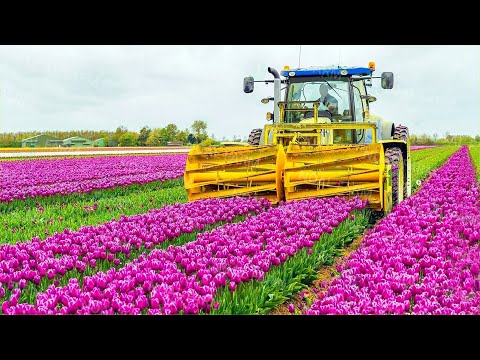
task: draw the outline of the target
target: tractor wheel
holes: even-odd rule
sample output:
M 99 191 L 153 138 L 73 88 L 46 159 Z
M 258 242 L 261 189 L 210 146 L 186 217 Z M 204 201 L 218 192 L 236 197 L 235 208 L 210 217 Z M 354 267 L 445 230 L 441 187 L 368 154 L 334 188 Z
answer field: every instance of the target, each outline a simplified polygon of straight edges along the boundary
M 404 164 L 403 157 L 401 149 L 397 147 L 389 148 L 385 151 L 385 165 L 392 165 L 392 207 L 395 207 L 399 203 L 399 179 L 405 175 L 403 174 Z M 403 195 L 400 199 L 401 201 L 404 197 Z
M 263 129 L 253 129 L 250 133 L 248 140 L 248 144 L 251 145 L 255 145 L 255 146 L 260 144 L 261 138 L 262 133 Z
M 408 129 L 406 126 L 398 125 L 400 126 L 396 126 L 394 131 L 393 138 L 395 140 L 401 140 L 407 142 L 409 136 Z M 407 198 L 407 159 L 405 158 L 403 159 L 404 173 L 404 181 L 403 198 Z

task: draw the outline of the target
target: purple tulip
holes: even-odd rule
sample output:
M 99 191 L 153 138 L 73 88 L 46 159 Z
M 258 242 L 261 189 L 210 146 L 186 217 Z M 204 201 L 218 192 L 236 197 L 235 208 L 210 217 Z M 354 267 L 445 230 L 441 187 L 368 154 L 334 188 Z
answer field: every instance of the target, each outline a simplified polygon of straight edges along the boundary
M 466 147 L 463 147 L 447 160 L 443 167 L 432 172 L 431 176 L 415 194 L 397 205 L 389 215 L 381 220 L 374 229 L 365 235 L 361 246 L 351 254 L 343 266 L 336 268 L 341 272 L 318 297 L 306 314 L 342 314 L 346 313 L 365 314 L 480 314 L 480 293 L 477 292 L 480 254 L 477 236 L 480 230 L 480 221 L 469 221 L 480 216 L 480 194 L 475 173 Z
M 111 156 L 55 159 L 40 159 L 11 161 L 2 163 L 2 176 L 0 180 L 0 201 L 6 201 L 10 202 L 14 199 L 23 199 L 39 196 L 50 196 L 56 194 L 64 195 L 77 192 L 88 193 L 95 189 L 107 189 L 119 186 L 127 186 L 133 184 L 141 184 L 156 181 L 162 181 L 181 177 L 184 172 L 187 154 L 136 156 Z M 95 211 L 99 205 L 95 203 L 85 209 L 88 211 Z M 38 210 L 43 211 L 43 207 L 37 202 Z

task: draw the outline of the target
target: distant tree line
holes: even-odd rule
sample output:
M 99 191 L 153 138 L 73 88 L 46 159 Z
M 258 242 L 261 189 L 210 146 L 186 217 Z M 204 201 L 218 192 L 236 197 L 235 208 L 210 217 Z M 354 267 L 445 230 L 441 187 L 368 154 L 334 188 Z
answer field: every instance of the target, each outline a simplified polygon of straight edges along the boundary
M 0 148 L 21 147 L 21 141 L 27 138 L 41 134 L 45 134 L 63 140 L 71 137 L 78 136 L 94 140 L 103 138 L 107 146 L 111 147 L 122 146 L 165 146 L 172 142 L 178 142 L 187 145 L 200 144 L 206 146 L 219 144 L 222 141 L 246 141 L 246 138 L 242 139 L 235 136 L 231 140 L 223 137 L 221 141 L 215 138 L 214 134 L 207 136 L 207 125 L 206 121 L 200 120 L 195 120 L 191 127 L 183 130 L 178 129 L 177 125 L 173 124 L 169 124 L 162 128 L 150 128 L 146 125 L 138 132 L 134 131 L 130 131 L 124 126 L 120 126 L 114 131 L 101 130 L 99 131 L 86 130 L 70 131 L 41 131 L 9 133 L 0 133 Z
M 432 136 L 424 134 L 420 135 L 410 134 L 410 141 L 412 145 L 430 145 L 453 144 L 469 144 L 480 143 L 480 135 L 473 136 L 465 135 L 452 135 L 447 132 L 444 137 L 440 138 L 435 132 Z
M 172 142 L 178 142 L 187 145 L 200 144 L 206 146 L 219 144 L 223 141 L 247 141 L 247 136 L 242 137 L 235 135 L 230 138 L 222 137 L 221 140 L 215 138 L 214 134 L 207 135 L 207 125 L 206 121 L 200 120 L 195 120 L 191 127 L 183 130 L 178 129 L 177 125 L 171 123 L 162 128 L 150 128 L 146 125 L 138 132 L 130 131 L 124 126 L 120 126 L 114 131 L 101 130 L 97 131 L 89 130 L 61 131 L 41 131 L 9 133 L 0 133 L 0 148 L 21 147 L 21 140 L 40 134 L 45 134 L 63 140 L 71 137 L 78 136 L 94 140 L 102 138 L 105 140 L 105 144 L 110 147 L 121 146 L 165 146 Z M 467 144 L 480 143 L 480 135 L 473 136 L 463 135 L 451 135 L 447 132 L 444 137 L 439 138 L 438 134 L 429 135 L 425 134 L 420 135 L 410 134 L 410 141 L 412 145 L 459 144 Z

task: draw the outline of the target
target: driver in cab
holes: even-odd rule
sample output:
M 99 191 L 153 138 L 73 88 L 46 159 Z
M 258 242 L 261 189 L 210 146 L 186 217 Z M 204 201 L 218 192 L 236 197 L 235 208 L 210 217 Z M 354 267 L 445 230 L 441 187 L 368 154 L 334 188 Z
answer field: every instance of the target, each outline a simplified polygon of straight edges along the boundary
M 328 93 L 329 88 L 327 84 L 321 84 L 319 88 L 320 96 L 320 97 L 316 100 L 320 102 L 320 106 L 319 109 L 321 110 L 325 110 L 329 111 L 332 115 L 337 114 L 338 110 L 338 100 L 333 96 Z

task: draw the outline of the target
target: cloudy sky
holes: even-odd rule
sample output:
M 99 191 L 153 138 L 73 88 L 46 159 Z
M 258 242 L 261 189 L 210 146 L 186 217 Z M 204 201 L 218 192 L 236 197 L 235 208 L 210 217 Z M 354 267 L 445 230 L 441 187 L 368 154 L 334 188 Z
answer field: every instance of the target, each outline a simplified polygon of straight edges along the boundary
M 174 123 L 181 129 L 189 128 L 195 119 L 206 120 L 209 133 L 218 138 L 247 137 L 251 129 L 264 126 L 266 111 L 272 111 L 271 104 L 263 105 L 260 98 L 273 95 L 273 84 L 256 83 L 254 92 L 246 95 L 242 90 L 243 78 L 251 74 L 256 80 L 273 79 L 267 71 L 268 65 L 282 71 L 284 64 L 291 67 L 325 65 L 368 66 L 368 61 L 375 61 L 377 76 L 383 71 L 392 71 L 395 76 L 394 89 L 382 90 L 378 80 L 374 80 L 371 92 L 378 100 L 371 104 L 371 112 L 399 124 L 407 125 L 413 134 L 480 134 L 480 46 L 438 45 L 357 45 L 351 46 L 315 45 L 237 45 L 189 46 L 185 45 L 125 46 L 110 45 L 82 46 L 0 46 L 0 132 L 89 129 L 94 130 L 114 130 L 121 125 L 138 132 L 144 125 L 154 128 Z

